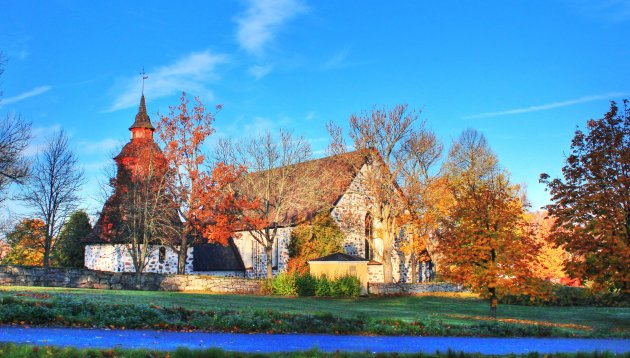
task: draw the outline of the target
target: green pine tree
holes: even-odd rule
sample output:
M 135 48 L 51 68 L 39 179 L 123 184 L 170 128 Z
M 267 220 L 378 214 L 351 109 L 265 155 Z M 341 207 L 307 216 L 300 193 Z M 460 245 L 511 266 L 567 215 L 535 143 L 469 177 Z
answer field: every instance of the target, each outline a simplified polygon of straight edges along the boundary
M 52 257 L 54 265 L 64 267 L 84 267 L 84 251 L 85 245 L 82 241 L 92 230 L 87 212 L 80 210 L 73 213 L 63 227 L 59 235 L 58 242 Z

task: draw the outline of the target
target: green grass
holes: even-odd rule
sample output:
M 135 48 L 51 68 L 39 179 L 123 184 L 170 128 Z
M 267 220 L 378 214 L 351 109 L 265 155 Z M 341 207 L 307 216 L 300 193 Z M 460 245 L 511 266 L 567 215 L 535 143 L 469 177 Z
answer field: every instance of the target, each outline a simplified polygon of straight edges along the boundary
M 197 311 L 226 310 L 250 313 L 266 311 L 299 315 L 320 315 L 324 314 L 345 318 L 368 317 L 372 320 L 397 320 L 408 323 L 419 321 L 425 324 L 436 322 L 443 325 L 470 326 L 482 323 L 487 323 L 489 310 L 487 301 L 468 296 L 454 297 L 432 296 L 408 297 L 373 297 L 345 299 L 234 295 L 218 295 L 187 293 L 143 291 L 127 291 L 24 287 L 0 287 L 0 296 L 16 296 L 24 299 L 46 301 L 58 298 L 86 300 L 90 302 L 126 305 L 130 304 L 156 306 L 167 308 L 178 307 Z M 580 335 L 613 336 L 630 337 L 630 308 L 586 307 L 551 307 L 500 305 L 498 312 L 499 320 L 520 326 L 531 327 L 535 324 L 551 327 L 561 327 Z M 37 293 L 50 295 L 50 297 L 32 296 Z M 590 332 L 577 326 L 591 327 Z
M 629 353 L 617 355 L 609 352 L 580 353 L 576 354 L 549 354 L 541 355 L 535 352 L 521 355 L 507 355 L 503 356 L 474 354 L 448 351 L 431 354 L 417 353 L 419 354 L 380 353 L 376 354 L 364 352 L 351 353 L 343 352 L 326 353 L 316 350 L 276 353 L 248 353 L 230 352 L 215 348 L 206 350 L 192 350 L 181 348 L 173 352 L 167 352 L 147 350 L 99 349 L 88 349 L 62 348 L 47 346 L 42 347 L 29 345 L 0 344 L 0 356 L 11 358 L 25 358 L 54 357 L 63 358 L 74 357 L 122 357 L 181 358 L 200 357 L 221 358 L 288 357 L 292 358 L 309 357 L 359 358 L 371 357 L 432 358 L 490 358 L 499 357 L 522 358 L 601 358 L 630 357 Z

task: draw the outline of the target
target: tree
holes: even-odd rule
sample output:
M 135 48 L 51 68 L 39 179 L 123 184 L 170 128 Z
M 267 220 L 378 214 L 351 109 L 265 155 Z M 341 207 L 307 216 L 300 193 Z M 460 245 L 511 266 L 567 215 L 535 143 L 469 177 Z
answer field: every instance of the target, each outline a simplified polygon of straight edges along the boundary
M 116 181 L 122 188 L 117 194 L 121 196 L 111 201 L 115 202 L 121 218 L 120 239 L 125 244 L 130 255 L 137 275 L 141 275 L 148 263 L 148 258 L 154 253 L 152 248 L 158 244 L 171 245 L 176 243 L 172 237 L 177 237 L 181 224 L 177 217 L 177 209 L 174 202 L 168 192 L 169 174 L 163 154 L 152 145 L 137 146 L 133 162 L 120 166 Z
M 25 265 L 38 266 L 42 264 L 44 253 L 46 230 L 46 226 L 44 222 L 38 219 L 24 219 L 16 225 L 12 231 L 7 234 L 6 239 L 9 248 L 8 252 L 2 260 L 2 264 L 15 265 Z
M 79 200 L 78 192 L 83 182 L 83 173 L 78 166 L 78 160 L 69 145 L 68 137 L 63 130 L 55 133 L 47 139 L 43 149 L 39 154 L 34 164 L 32 174 L 29 179 L 29 183 L 20 196 L 25 205 L 33 209 L 36 217 L 44 222 L 45 226 L 43 265 L 47 269 L 50 265 L 50 257 L 58 242 L 58 235 L 64 222 L 70 214 L 77 208 Z
M 178 254 L 178 273 L 184 273 L 188 249 L 193 243 L 204 240 L 225 245 L 237 226 L 239 226 L 240 212 L 254 207 L 255 203 L 241 197 L 231 188 L 233 183 L 245 169 L 238 166 L 219 163 L 207 170 L 209 163 L 202 149 L 206 140 L 214 131 L 212 124 L 214 120 L 214 114 L 206 112 L 206 108 L 199 99 L 195 97 L 195 105 L 189 111 L 189 102 L 184 92 L 179 107 L 170 107 L 168 115 L 162 115 L 157 129 L 160 139 L 164 145 L 164 155 L 169 178 L 166 182 L 166 192 L 173 201 L 176 212 L 182 224 L 177 227 L 177 241 L 173 248 Z M 217 105 L 216 110 L 220 110 L 221 106 Z
M 343 233 L 328 211 L 327 210 L 317 214 L 313 219 L 308 222 L 297 225 L 291 233 L 291 240 L 289 246 L 289 255 L 288 270 L 298 272 L 302 274 L 309 271 L 308 261 L 317 258 L 338 252 L 342 250 L 344 237 Z
M 74 212 L 64 224 L 59 234 L 56 250 L 52 254 L 51 259 L 55 266 L 68 267 L 84 267 L 84 250 L 85 246 L 82 241 L 92 230 L 89 218 L 85 211 L 80 210 Z
M 369 205 L 371 214 L 380 227 L 377 234 L 383 241 L 384 282 L 392 282 L 393 277 L 391 256 L 395 241 L 403 228 L 408 227 L 412 222 L 418 225 L 421 218 L 428 209 L 423 206 L 421 192 L 427 189 L 434 177 L 433 168 L 441 154 L 441 145 L 432 132 L 425 128 L 425 123 L 418 121 L 419 111 L 409 110 L 407 104 L 400 104 L 390 108 L 374 108 L 370 111 L 351 115 L 349 122 L 349 136 L 355 149 L 372 151 L 374 155 L 363 178 L 371 199 Z M 345 140 L 340 128 L 331 123 L 327 127 L 332 139 L 328 149 L 331 154 L 340 154 L 346 150 Z M 427 246 L 424 235 L 408 248 L 401 251 L 411 253 L 412 266 L 415 266 L 417 247 Z
M 525 213 L 518 186 L 509 184 L 508 174 L 499 168 L 497 159 L 490 149 L 484 136 L 476 131 L 470 129 L 463 132 L 451 148 L 445 167 L 451 194 L 455 201 L 442 222 L 440 234 L 440 248 L 443 254 L 443 264 L 447 268 L 441 272 L 446 278 L 466 285 L 477 291 L 486 290 L 490 299 L 491 315 L 496 318 L 497 296 L 497 288 L 504 293 L 530 293 L 531 263 L 536 261 L 538 248 L 525 220 Z
M 3 193 L 11 183 L 23 184 L 28 174 L 29 164 L 24 157 L 24 152 L 31 138 L 31 124 L 25 121 L 18 115 L 11 114 L 7 114 L 0 119 L 0 203 L 6 199 Z M 0 77 L 4 71 L 5 58 L 0 51 Z M 2 92 L 0 92 L 0 104 L 1 102 Z
M 560 246 L 552 240 L 551 233 L 556 220 L 550 216 L 545 210 L 527 213 L 526 217 L 531 229 L 534 234 L 536 243 L 540 248 L 537 263 L 532 263 L 532 273 L 534 277 L 545 280 L 550 280 L 555 282 L 559 282 L 567 276 L 564 268 L 569 256 L 562 246 Z
M 281 131 L 278 141 L 269 133 L 235 144 L 230 139 L 220 142 L 216 153 L 218 160 L 230 163 L 235 163 L 249 170 L 249 174 L 241 176 L 236 186 L 238 192 L 258 205 L 243 212 L 243 228 L 250 233 L 253 239 L 262 246 L 266 256 L 266 277 L 272 277 L 273 271 L 272 255 L 279 228 L 290 217 L 292 212 L 299 210 L 306 203 L 311 203 L 320 199 L 312 189 L 312 181 L 320 179 L 306 167 L 298 167 L 297 164 L 305 161 L 311 157 L 310 144 L 302 137 L 295 137 L 289 132 Z
M 611 102 L 610 109 L 602 118 L 588 120 L 586 133 L 578 128 L 571 143 L 571 151 L 562 170 L 563 178 L 550 179 L 548 174 L 541 174 L 540 181 L 546 184 L 551 194 L 552 203 L 546 207 L 549 213 L 556 218 L 551 236 L 557 244 L 564 245 L 571 256 L 566 268 L 572 276 L 591 281 L 595 290 L 618 290 L 626 293 L 630 292 L 630 277 L 627 272 L 630 265 L 630 112 L 627 100 L 623 100 L 623 108 L 619 109 L 615 101 Z

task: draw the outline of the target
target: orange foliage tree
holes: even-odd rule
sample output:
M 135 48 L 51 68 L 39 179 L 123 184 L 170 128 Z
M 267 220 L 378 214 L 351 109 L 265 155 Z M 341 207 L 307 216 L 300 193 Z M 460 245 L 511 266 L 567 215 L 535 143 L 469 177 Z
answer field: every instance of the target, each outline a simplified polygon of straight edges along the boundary
M 188 249 L 192 244 L 205 240 L 225 245 L 239 224 L 240 213 L 258 204 L 254 201 L 250 201 L 240 197 L 231 187 L 245 168 L 219 163 L 210 171 L 203 169 L 209 165 L 202 148 L 206 140 L 214 131 L 213 124 L 215 114 L 207 112 L 203 103 L 197 97 L 193 107 L 189 110 L 189 101 L 183 92 L 179 107 L 169 107 L 169 115 L 161 115 L 157 130 L 164 147 L 163 151 L 168 169 L 167 191 L 174 202 L 176 211 L 182 223 L 178 228 L 176 244 L 173 248 L 178 254 L 178 273 L 184 273 Z M 221 106 L 217 105 L 216 110 L 220 110 Z
M 12 231 L 7 234 L 6 241 L 9 247 L 8 251 L 2 261 L 2 264 L 17 265 L 42 265 L 44 254 L 44 250 L 46 231 L 46 225 L 41 219 L 22 219 L 15 227 Z
M 547 184 L 552 196 L 552 203 L 546 208 L 556 219 L 551 236 L 558 244 L 562 244 L 571 255 L 567 268 L 571 276 L 591 281 L 594 289 L 630 292 L 630 210 L 630 108 L 627 100 L 623 100 L 623 108 L 618 108 L 615 102 L 611 102 L 610 110 L 600 119 L 587 121 L 587 133 L 577 130 L 571 144 L 571 151 L 562 170 L 564 179 L 552 179 L 546 174 L 541 174 L 541 182 Z
M 509 183 L 507 173 L 499 169 L 497 159 L 488 146 L 484 136 L 473 130 L 466 130 L 452 146 L 446 165 L 446 172 L 449 182 L 449 187 L 454 203 L 443 220 L 440 235 L 440 248 L 443 255 L 443 265 L 447 267 L 442 272 L 446 279 L 461 283 L 478 291 L 486 290 L 490 299 L 491 315 L 496 318 L 497 296 L 497 288 L 503 293 L 532 293 L 531 276 L 531 262 L 535 262 L 538 249 L 525 219 L 525 211 L 518 187 Z
M 539 211 L 528 213 L 526 217 L 534 234 L 536 243 L 540 248 L 538 258 L 538 262 L 531 262 L 532 275 L 537 278 L 554 282 L 559 282 L 567 276 L 564 268 L 569 256 L 562 246 L 560 246 L 551 239 L 551 234 L 555 221 L 554 217 L 550 217 L 546 211 Z

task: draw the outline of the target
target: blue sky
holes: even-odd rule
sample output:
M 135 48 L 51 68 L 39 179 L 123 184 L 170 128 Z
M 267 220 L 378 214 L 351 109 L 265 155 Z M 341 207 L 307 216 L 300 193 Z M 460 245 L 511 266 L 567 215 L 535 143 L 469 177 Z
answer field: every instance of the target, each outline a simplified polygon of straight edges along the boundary
M 600 117 L 609 108 L 609 101 L 630 97 L 630 47 L 626 46 L 630 28 L 630 0 L 469 1 L 333 1 L 271 0 L 204 2 L 142 1 L 94 2 L 88 1 L 4 1 L 0 13 L 0 50 L 10 58 L 0 84 L 4 93 L 0 113 L 14 112 L 33 122 L 35 139 L 29 153 L 34 153 L 45 134 L 62 127 L 70 134 L 87 176 L 83 207 L 94 213 L 99 209 L 97 182 L 105 179 L 102 168 L 110 164 L 113 151 L 129 140 L 128 128 L 137 112 L 141 83 L 139 73 L 143 66 L 148 74 L 145 91 L 148 109 L 153 119 L 176 103 L 182 90 L 199 97 L 209 106 L 224 104 L 216 119 L 217 137 L 291 129 L 309 139 L 316 154 L 320 156 L 328 141 L 325 123 L 331 120 L 345 127 L 350 115 L 373 107 L 403 103 L 422 110 L 421 117 L 447 146 L 467 127 L 483 131 L 502 164 L 512 173 L 512 182 L 525 183 L 534 209 L 548 203 L 549 197 L 537 180 L 542 171 L 558 176 L 576 126 L 583 126 L 587 119 Z

